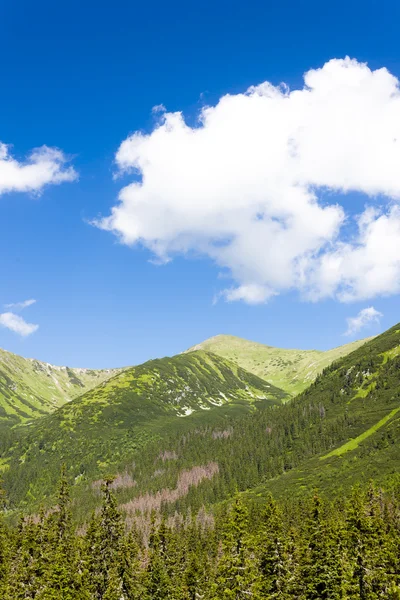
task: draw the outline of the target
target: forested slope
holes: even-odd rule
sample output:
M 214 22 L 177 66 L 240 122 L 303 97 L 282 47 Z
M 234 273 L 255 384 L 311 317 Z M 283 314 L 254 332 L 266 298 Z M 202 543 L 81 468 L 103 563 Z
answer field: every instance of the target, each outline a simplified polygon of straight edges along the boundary
M 66 462 L 68 476 L 75 482 L 72 490 L 75 514 L 82 518 L 99 502 L 100 480 L 108 473 L 115 475 L 114 492 L 126 518 L 135 520 L 139 514 L 154 509 L 171 514 L 218 503 L 232 497 L 236 491 L 248 491 L 248 495 L 261 498 L 270 490 L 283 497 L 305 494 L 315 485 L 321 486 L 329 496 L 346 492 L 356 483 L 373 476 L 379 481 L 392 485 L 399 462 L 400 350 L 400 326 L 396 326 L 325 369 L 310 387 L 294 399 L 283 404 L 286 394 L 217 355 L 199 351 L 150 362 L 125 372 L 25 429 L 22 437 L 3 447 L 2 458 L 5 485 L 14 506 L 33 507 L 54 489 L 60 463 Z
M 316 494 L 301 502 L 276 502 L 268 496 L 262 506 L 247 506 L 237 496 L 229 508 L 215 517 L 202 511 L 184 519 L 177 515 L 167 520 L 153 517 L 147 527 L 135 526 L 126 531 L 121 513 L 117 508 L 110 479 L 103 485 L 101 506 L 92 516 L 87 526 L 76 531 L 72 520 L 67 481 L 63 475 L 56 503 L 51 510 L 21 522 L 17 529 L 10 529 L 0 520 L 0 597 L 5 600 L 23 600 L 28 598 L 42 600 L 235 600 L 249 598 L 256 600 L 380 600 L 398 600 L 400 593 L 399 523 L 400 515 L 399 494 L 387 494 L 371 485 L 366 491 L 356 490 L 346 499 L 333 503 Z
M 188 435 L 200 437 L 207 445 L 207 439 L 202 432 L 208 429 L 224 439 L 230 433 L 230 428 L 225 431 L 225 424 L 256 409 L 258 405 L 267 406 L 280 404 L 286 396 L 284 392 L 228 361 L 210 353 L 200 351 L 169 358 L 154 360 L 126 370 L 87 393 L 73 400 L 50 415 L 22 428 L 13 430 L 9 439 L 3 439 L 1 457 L 5 485 L 13 503 L 31 504 L 40 501 L 54 490 L 61 462 L 65 463 L 78 488 L 91 489 L 91 482 L 110 472 L 116 473 L 123 469 L 126 485 L 120 486 L 132 491 L 132 481 L 142 474 L 142 489 L 154 488 L 160 481 L 153 475 L 157 468 L 154 464 L 160 452 L 167 450 L 166 458 L 159 463 L 168 463 L 168 441 L 172 437 L 181 441 Z M 190 466 L 195 467 L 199 464 L 194 460 Z

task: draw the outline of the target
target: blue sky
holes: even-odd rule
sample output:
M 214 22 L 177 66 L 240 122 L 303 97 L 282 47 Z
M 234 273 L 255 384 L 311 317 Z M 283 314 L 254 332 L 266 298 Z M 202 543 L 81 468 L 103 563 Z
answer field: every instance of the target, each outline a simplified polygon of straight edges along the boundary
M 304 73 L 347 55 L 368 66 L 371 72 L 384 67 L 395 77 L 400 77 L 400 54 L 398 40 L 399 4 L 394 2 L 279 2 L 173 2 L 133 3 L 128 1 L 55 3 L 19 1 L 0 6 L 1 80 L 2 84 L 0 141 L 8 146 L 8 153 L 22 166 L 34 147 L 60 148 L 77 175 L 75 180 L 62 158 L 47 155 L 35 161 L 48 161 L 59 169 L 44 188 L 37 182 L 24 192 L 19 181 L 3 193 L 0 169 L 0 200 L 1 306 L 33 298 L 38 301 L 27 308 L 3 308 L 40 327 L 30 335 L 21 336 L 6 327 L 0 328 L 0 346 L 22 355 L 71 366 L 103 367 L 134 364 L 156 356 L 171 355 L 217 333 L 229 333 L 276 346 L 326 349 L 382 330 L 399 321 L 398 272 L 379 288 L 367 287 L 352 271 L 352 298 L 343 302 L 343 279 L 334 289 L 321 291 L 321 276 L 311 292 L 302 290 L 296 273 L 282 282 L 263 267 L 263 245 L 255 247 L 253 255 L 245 258 L 237 248 L 226 256 L 215 249 L 237 235 L 245 246 L 252 239 L 237 231 L 239 218 L 235 215 L 214 244 L 213 232 L 204 238 L 183 224 L 193 216 L 175 205 L 166 204 L 163 190 L 154 192 L 153 214 L 172 215 L 168 231 L 149 232 L 145 242 L 129 246 L 120 242 L 129 229 L 130 197 L 121 216 L 124 225 L 108 224 L 105 232 L 89 222 L 109 216 L 121 190 L 139 177 L 130 170 L 114 177 L 124 160 L 115 161 L 119 146 L 134 132 L 151 135 L 166 116 L 164 111 L 152 115 L 152 107 L 163 104 L 168 114 L 180 110 L 191 128 L 203 106 L 215 106 L 226 93 L 234 98 L 252 86 L 267 81 L 276 87 L 283 81 L 292 89 L 302 89 Z M 331 186 L 331 173 L 312 170 L 307 161 L 307 192 L 322 184 L 316 217 L 324 222 L 323 206 L 340 204 L 348 217 L 341 225 L 341 244 L 356 234 L 352 216 L 362 214 L 366 205 L 377 207 L 388 215 L 399 183 L 383 165 L 373 181 L 356 181 L 344 195 L 341 178 Z M 344 338 L 348 318 L 371 306 L 383 316 Z M 166 264 L 154 264 L 156 239 L 162 237 L 162 255 L 173 258 Z M 188 182 L 175 182 L 195 210 L 196 197 Z M 340 217 L 337 212 L 326 227 L 328 244 L 336 244 L 334 230 Z M 175 145 L 176 139 L 166 136 L 166 153 L 186 155 L 184 149 Z M 189 174 L 193 165 L 176 162 L 166 167 Z M 227 182 L 222 175 L 204 189 L 219 188 Z M 146 182 L 156 185 L 161 178 L 149 171 Z M 203 211 L 200 216 L 208 224 L 215 216 Z M 368 171 L 372 154 L 366 156 L 362 171 Z M 132 147 L 128 148 L 128 167 L 132 167 Z M 391 214 L 391 222 L 396 232 L 397 214 Z M 370 216 L 371 228 L 379 218 L 378 214 Z M 67 180 L 59 184 L 54 181 L 61 174 Z M 223 202 L 217 220 L 226 214 Z M 313 262 L 306 278 L 318 268 Z M 217 140 L 223 154 L 224 139 Z M 142 226 L 148 231 L 152 218 Z M 325 146 L 334 148 L 328 136 Z M 389 263 L 390 273 L 398 267 Z M 209 147 L 215 142 L 210 132 Z M 389 155 L 387 165 L 397 157 Z

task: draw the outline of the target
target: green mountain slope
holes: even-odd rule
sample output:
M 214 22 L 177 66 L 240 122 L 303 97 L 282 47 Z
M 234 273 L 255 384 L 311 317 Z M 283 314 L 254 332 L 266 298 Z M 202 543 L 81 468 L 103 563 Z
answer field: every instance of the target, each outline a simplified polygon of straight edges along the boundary
M 15 431 L 10 447 L 4 448 L 1 457 L 5 483 L 13 502 L 34 502 L 53 490 L 58 478 L 60 464 L 65 461 L 70 477 L 86 486 L 93 480 L 105 474 L 138 463 L 145 464 L 147 453 L 150 458 L 150 466 L 141 468 L 145 478 L 153 472 L 154 459 L 164 447 L 165 440 L 177 435 L 180 439 L 189 432 L 199 432 L 201 428 L 212 428 L 253 410 L 258 406 L 278 405 L 287 397 L 284 392 L 223 358 L 201 351 L 178 356 L 150 361 L 140 366 L 127 369 L 101 385 L 66 404 L 52 414 Z M 227 435 L 222 428 L 221 436 Z
M 73 493 L 75 510 L 82 519 L 99 502 L 99 480 L 109 473 L 116 475 L 115 494 L 128 519 L 154 507 L 170 514 L 220 502 L 232 496 L 237 490 L 245 491 L 253 497 L 263 497 L 268 490 L 285 497 L 308 493 L 316 485 L 332 495 L 373 477 L 386 482 L 394 478 L 400 462 L 400 328 L 399 324 L 325 368 L 308 388 L 288 403 L 284 392 L 222 357 L 201 350 L 154 361 L 127 370 L 30 425 L 13 429 L 13 438 L 2 445 L 0 457 L 5 485 L 14 506 L 31 509 L 53 492 L 60 465 L 65 462 L 70 479 L 74 482 Z
M 129 519 L 138 512 L 156 507 L 170 513 L 188 509 L 197 510 L 204 504 L 214 504 L 231 497 L 237 490 L 253 490 L 252 497 L 270 490 L 285 497 L 309 493 L 316 484 L 330 495 L 346 491 L 357 482 L 366 483 L 370 476 L 387 483 L 394 477 L 400 463 L 400 326 L 396 326 L 326 368 L 309 388 L 289 402 L 276 406 L 267 406 L 260 402 L 255 411 L 215 414 L 212 423 L 199 422 L 190 430 L 170 430 L 170 436 L 146 448 L 146 457 L 137 456 L 134 470 L 125 464 L 118 478 L 130 477 L 135 486 L 117 490 L 118 498 Z M 196 476 L 202 472 L 201 482 Z M 174 457 L 164 461 L 163 456 Z
M 55 410 L 66 402 L 89 390 L 118 373 L 118 369 L 100 370 L 78 369 L 66 367 L 58 367 L 33 359 L 27 359 L 4 350 L 0 349 L 0 427 L 8 426 L 28 422 Z
M 338 423 L 341 419 L 345 424 L 344 428 L 338 427 L 337 436 L 325 450 L 289 471 L 283 473 L 254 492 L 262 494 L 268 490 L 277 495 L 286 495 L 289 488 L 293 494 L 300 495 L 316 487 L 332 494 L 341 494 L 357 483 L 365 483 L 370 479 L 384 482 L 393 481 L 399 483 L 400 451 L 400 325 L 397 325 L 326 370 L 315 383 L 298 398 L 299 403 L 318 402 L 323 406 L 326 420 Z
M 370 338 L 349 343 L 327 351 L 282 349 L 269 346 L 228 335 L 217 335 L 193 347 L 187 351 L 202 349 L 211 352 L 235 362 L 243 368 L 272 383 L 276 386 L 294 395 L 302 391 L 315 380 L 316 376 L 328 365 L 342 357 L 352 352 L 367 342 Z

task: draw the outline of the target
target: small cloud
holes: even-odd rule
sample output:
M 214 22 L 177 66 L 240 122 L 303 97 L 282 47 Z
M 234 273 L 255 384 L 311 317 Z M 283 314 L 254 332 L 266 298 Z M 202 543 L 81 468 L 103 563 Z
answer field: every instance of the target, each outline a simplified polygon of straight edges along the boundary
M 22 317 L 11 312 L 8 312 L 0 314 L 0 326 L 8 329 L 24 337 L 28 336 L 32 334 L 38 330 L 39 326 L 36 324 L 27 323 Z
M 152 107 L 152 113 L 155 114 L 162 113 L 166 112 L 166 108 L 164 104 L 159 104 Z
M 60 149 L 44 146 L 34 149 L 28 157 L 26 161 L 19 161 L 10 154 L 10 145 L 0 142 L 0 195 L 11 192 L 28 192 L 40 194 L 46 185 L 53 184 L 58 184 L 75 181 L 79 176 L 72 166 L 68 165 L 69 159 Z
M 350 336 L 358 332 L 362 329 L 371 323 L 379 323 L 380 319 L 383 315 L 382 313 L 378 311 L 372 306 L 371 307 L 365 308 L 360 311 L 357 316 L 353 317 L 347 318 L 347 330 L 343 335 Z
M 36 299 L 29 299 L 24 301 L 15 303 L 5 304 L 5 308 L 10 309 L 18 310 L 22 310 L 36 303 Z
M 223 296 L 227 302 L 231 302 L 241 300 L 248 304 L 259 304 L 267 302 L 270 298 L 277 294 L 272 290 L 265 286 L 254 284 L 249 284 L 243 285 L 237 287 L 224 290 L 220 293 L 218 297 Z M 217 298 L 215 298 L 214 303 L 216 302 Z

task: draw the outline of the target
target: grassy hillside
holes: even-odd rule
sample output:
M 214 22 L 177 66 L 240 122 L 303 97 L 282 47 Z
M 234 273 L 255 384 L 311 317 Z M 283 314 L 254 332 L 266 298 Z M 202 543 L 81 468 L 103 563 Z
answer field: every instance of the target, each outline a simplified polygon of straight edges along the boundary
M 276 406 L 266 406 L 260 403 L 256 411 L 215 414 L 212 423 L 199 423 L 189 431 L 171 429 L 168 438 L 147 447 L 146 457 L 137 457 L 134 470 L 125 465 L 119 476 L 129 476 L 134 484 L 130 489 L 121 485 L 116 491 L 120 503 L 129 518 L 146 509 L 159 508 L 170 514 L 190 508 L 197 511 L 202 505 L 217 503 L 232 496 L 236 490 L 252 490 L 251 497 L 264 497 L 268 490 L 283 497 L 309 494 L 316 484 L 330 496 L 346 492 L 357 482 L 367 483 L 369 476 L 386 483 L 396 478 L 400 458 L 400 324 L 376 338 L 326 368 L 309 388 L 290 402 Z
M 65 367 L 58 367 L 33 359 L 28 359 L 0 349 L 0 428 L 7 426 L 28 422 L 53 411 L 64 403 L 93 388 L 117 373 L 117 369 L 99 370 L 80 369 Z
M 315 487 L 332 494 L 346 493 L 355 483 L 364 483 L 371 479 L 399 484 L 400 446 L 400 324 L 396 326 L 326 370 L 310 388 L 298 398 L 299 403 L 319 401 L 326 412 L 326 420 L 345 419 L 350 425 L 337 438 L 326 451 L 318 452 L 311 459 L 267 482 L 251 494 L 262 495 L 268 490 L 279 496 L 285 496 L 289 488 L 294 495 L 302 495 Z
M 187 351 L 203 349 L 233 361 L 245 369 L 270 382 L 293 395 L 298 394 L 314 381 L 316 377 L 326 366 L 357 349 L 370 339 L 355 341 L 327 351 L 282 349 L 269 346 L 228 335 L 217 335 L 195 346 Z
M 117 499 L 128 518 L 136 518 L 138 513 L 155 508 L 171 514 L 220 502 L 240 490 L 261 498 L 270 490 L 283 497 L 307 494 L 316 484 L 332 496 L 372 477 L 386 482 L 395 478 L 400 459 L 400 329 L 398 325 L 325 368 L 308 388 L 288 403 L 284 392 L 222 357 L 201 350 L 155 361 L 127 370 L 29 426 L 14 429 L 14 439 L 3 444 L 0 457 L 5 484 L 14 506 L 32 508 L 53 491 L 61 462 L 65 462 L 72 482 L 75 511 L 83 518 L 98 503 L 100 479 L 109 473 L 114 474 Z
M 284 392 L 223 358 L 201 351 L 173 357 L 150 361 L 140 366 L 127 369 L 101 385 L 66 404 L 52 414 L 16 431 L 10 447 L 3 447 L 1 458 L 6 486 L 13 501 L 33 503 L 52 491 L 58 478 L 60 464 L 65 461 L 69 473 L 76 483 L 86 484 L 108 472 L 117 472 L 122 468 L 131 470 L 134 463 L 140 463 L 145 478 L 152 479 L 154 458 L 164 449 L 164 441 L 175 436 L 181 437 L 189 432 L 197 432 L 202 428 L 212 428 L 247 413 L 259 405 L 278 405 L 287 396 Z M 228 434 L 224 428 L 220 431 L 222 438 Z M 150 466 L 145 467 L 148 452 Z M 131 481 L 129 472 L 127 481 Z

